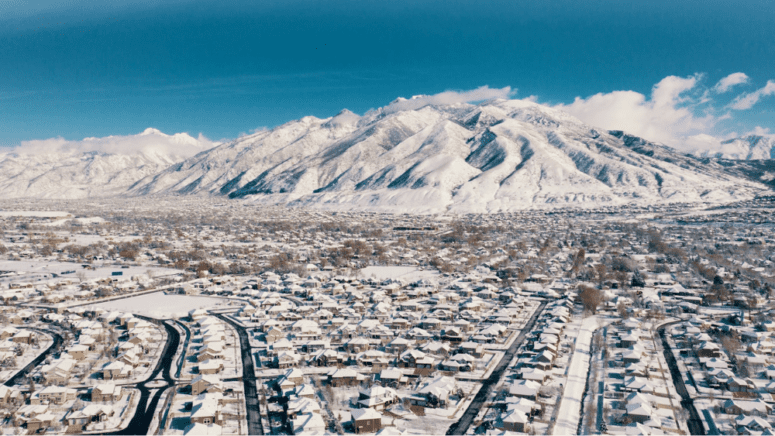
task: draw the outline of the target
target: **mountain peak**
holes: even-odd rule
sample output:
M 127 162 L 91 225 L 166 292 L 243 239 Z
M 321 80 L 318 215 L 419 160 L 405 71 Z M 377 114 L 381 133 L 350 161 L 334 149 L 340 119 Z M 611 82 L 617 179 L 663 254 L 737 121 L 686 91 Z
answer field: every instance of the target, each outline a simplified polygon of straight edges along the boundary
M 161 135 L 168 136 L 159 130 L 155 128 L 149 127 L 144 130 L 140 135 Z
M 347 109 L 343 109 L 336 115 L 330 119 L 326 124 L 329 127 L 340 127 L 346 125 L 355 125 L 361 118 L 360 116 L 352 112 Z
M 758 160 L 775 159 L 775 135 L 768 135 L 750 134 L 745 136 L 730 139 L 720 142 L 713 148 L 695 152 L 696 155 L 703 157 L 712 157 L 736 160 Z

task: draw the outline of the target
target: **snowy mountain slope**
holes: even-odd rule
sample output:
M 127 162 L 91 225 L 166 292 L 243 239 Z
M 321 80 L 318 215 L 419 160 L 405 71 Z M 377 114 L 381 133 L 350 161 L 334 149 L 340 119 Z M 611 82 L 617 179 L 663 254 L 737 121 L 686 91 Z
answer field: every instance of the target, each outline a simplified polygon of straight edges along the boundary
M 210 149 L 134 184 L 129 192 L 134 195 L 157 194 L 215 194 L 261 202 L 336 208 L 425 212 L 442 211 L 465 212 L 496 212 L 538 207 L 618 205 L 632 203 L 650 204 L 668 202 L 723 202 L 749 198 L 767 188 L 739 172 L 733 174 L 717 163 L 678 153 L 671 149 L 617 132 L 600 132 L 561 111 L 524 100 L 496 100 L 481 104 L 427 105 L 417 109 L 396 111 L 380 109 L 360 117 L 347 111 L 327 120 L 308 117 Z
M 359 117 L 353 113 L 343 111 L 336 117 L 326 120 L 308 117 L 279 126 L 274 129 L 239 138 L 233 141 L 199 154 L 160 173 L 138 181 L 129 191 L 136 194 L 181 193 L 196 193 L 227 194 L 238 188 L 250 189 L 265 179 L 271 180 L 273 175 L 280 174 L 292 167 L 296 162 L 321 151 L 323 147 L 353 132 L 355 123 Z
M 712 157 L 737 160 L 760 160 L 775 159 L 775 135 L 761 136 L 763 135 L 749 135 L 744 137 L 727 140 L 720 143 L 717 149 L 707 150 L 693 153 L 701 157 Z
M 4 198 L 44 198 L 71 199 L 117 195 L 124 192 L 139 179 L 159 172 L 199 151 L 211 147 L 210 143 L 199 140 L 185 134 L 166 135 L 155 129 L 147 129 L 140 134 L 120 137 L 88 138 L 82 141 L 53 140 L 54 142 L 39 141 L 0 155 L 0 189 Z
M 713 163 L 722 167 L 730 174 L 734 174 L 740 177 L 754 180 L 767 185 L 775 190 L 775 159 L 763 160 L 739 160 L 717 159 L 712 159 Z

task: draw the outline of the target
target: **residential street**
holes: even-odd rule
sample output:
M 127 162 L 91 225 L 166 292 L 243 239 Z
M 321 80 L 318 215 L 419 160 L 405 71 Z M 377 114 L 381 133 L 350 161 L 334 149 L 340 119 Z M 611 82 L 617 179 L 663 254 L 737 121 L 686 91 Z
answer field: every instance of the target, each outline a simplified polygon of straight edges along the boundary
M 446 434 L 451 435 L 459 435 L 466 434 L 469 428 L 485 403 L 489 398 L 493 388 L 500 382 L 504 373 L 515 356 L 517 351 L 524 341 L 526 337 L 531 331 L 536 321 L 547 305 L 547 301 L 542 301 L 536 309 L 532 316 L 520 333 L 499 362 L 494 370 L 488 378 L 483 382 L 481 387 L 460 420 L 451 426 Z

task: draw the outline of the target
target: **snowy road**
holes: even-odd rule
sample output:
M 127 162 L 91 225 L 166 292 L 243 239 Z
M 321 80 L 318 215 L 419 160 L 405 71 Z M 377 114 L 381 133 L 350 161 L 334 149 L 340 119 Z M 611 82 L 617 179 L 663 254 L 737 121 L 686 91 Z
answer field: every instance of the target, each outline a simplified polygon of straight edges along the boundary
M 248 426 L 248 434 L 253 435 L 263 435 L 264 431 L 261 420 L 258 392 L 255 375 L 254 365 L 251 348 L 248 335 L 244 328 L 222 313 L 210 312 L 213 315 L 232 326 L 237 333 L 239 337 L 242 356 L 242 377 L 246 407 L 246 411 Z
M 598 327 L 598 320 L 596 315 L 583 319 L 575 345 L 575 351 L 570 363 L 568 375 L 560 405 L 557 421 L 552 434 L 576 435 L 580 418 L 582 400 L 586 386 L 587 375 L 590 362 L 590 349 L 593 333 Z
M 671 375 L 676 391 L 682 397 L 681 405 L 683 409 L 688 411 L 689 417 L 687 424 L 691 435 L 702 435 L 706 434 L 705 427 L 692 398 L 686 388 L 682 374 L 679 369 L 676 360 L 665 333 L 666 329 L 679 322 L 680 320 L 664 324 L 658 328 L 658 332 L 663 344 L 663 353 Z
M 527 334 L 531 332 L 538 318 L 543 311 L 547 304 L 547 301 L 542 301 L 534 311 L 530 319 L 496 366 L 492 373 L 487 379 L 483 381 L 482 385 L 460 420 L 451 425 L 446 434 L 449 435 L 458 435 L 467 434 L 469 427 L 473 424 L 481 409 L 489 399 L 493 388 L 501 381 L 504 373 L 508 366 L 514 358 L 518 349 L 525 339 Z
M 52 351 L 58 351 L 61 347 L 63 340 L 62 336 L 53 331 L 34 328 L 29 329 L 37 331 L 41 334 L 45 334 L 51 336 L 52 340 L 52 344 L 35 358 L 18 371 L 3 384 L 6 386 L 12 386 L 20 381 L 23 377 L 31 372 L 33 368 L 37 367 Z

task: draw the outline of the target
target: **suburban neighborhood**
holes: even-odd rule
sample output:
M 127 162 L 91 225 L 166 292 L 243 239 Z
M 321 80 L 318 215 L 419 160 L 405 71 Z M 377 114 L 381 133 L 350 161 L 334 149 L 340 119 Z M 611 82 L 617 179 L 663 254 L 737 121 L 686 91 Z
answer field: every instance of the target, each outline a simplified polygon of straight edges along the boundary
M 168 205 L 118 204 L 110 208 L 83 203 L 52 204 L 52 211 L 11 210 L 0 216 L 0 295 L 4 303 L 0 316 L 0 406 L 3 432 L 13 434 L 408 434 L 771 434 L 775 421 L 775 323 L 771 320 L 775 254 L 771 215 L 756 201 L 730 209 L 693 214 L 679 208 L 618 210 L 615 218 L 604 212 L 572 211 L 450 217 L 366 214 L 263 208 L 230 208 L 199 201 L 197 209 Z

